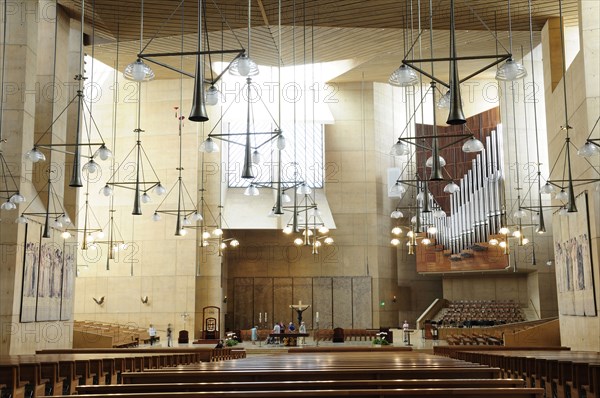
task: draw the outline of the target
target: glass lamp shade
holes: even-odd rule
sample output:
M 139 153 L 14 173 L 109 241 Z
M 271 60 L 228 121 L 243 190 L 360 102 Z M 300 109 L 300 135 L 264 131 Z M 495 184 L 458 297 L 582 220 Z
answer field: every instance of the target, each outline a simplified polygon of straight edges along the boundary
M 88 173 L 91 174 L 95 173 L 99 169 L 99 165 L 95 162 L 93 158 L 92 158 L 85 164 L 84 165 L 82 168 L 83 171 Z
M 414 236 L 414 232 L 411 230 L 407 232 L 407 237 L 412 238 Z
M 507 244 L 506 241 L 500 241 L 498 245 L 502 248 L 506 248 Z
M 161 196 L 166 193 L 166 190 L 164 186 L 163 187 L 161 183 L 158 183 L 154 188 L 152 192 L 158 196 Z
M 411 218 L 411 224 L 416 224 L 417 220 L 417 218 L 418 217 L 414 216 L 412 217 Z
M 482 151 L 484 148 L 484 146 L 482 142 L 474 137 L 471 137 L 464 143 L 462 147 L 462 151 L 466 153 L 473 153 Z
M 294 240 L 294 244 L 298 246 L 302 245 L 304 243 L 303 239 L 299 238 L 297 238 Z
M 285 137 L 281 134 L 277 137 L 276 142 L 276 146 L 278 150 L 284 150 L 286 146 L 286 142 Z
M 524 210 L 520 209 L 519 209 L 514 213 L 514 217 L 520 219 L 526 216 L 526 212 Z
M 419 79 L 415 71 L 403 63 L 402 65 L 393 72 L 390 76 L 388 81 L 390 85 L 398 87 L 406 87 L 413 86 L 419 83 Z
M 330 237 L 328 237 L 324 239 L 324 243 L 329 245 L 334 243 L 334 239 Z
M 406 187 L 402 184 L 400 182 L 396 182 L 390 189 L 389 193 L 392 195 L 403 195 L 406 191 Z
M 292 200 L 290 196 L 286 193 L 283 193 L 281 199 L 283 203 L 290 203 Z
M 563 207 L 559 210 L 558 214 L 562 216 L 567 216 L 568 214 L 568 209 L 567 211 L 566 207 Z
M 393 238 L 390 242 L 392 245 L 397 246 L 400 244 L 400 240 L 396 238 Z
M 565 201 L 569 200 L 568 199 L 568 193 L 564 189 L 560 189 L 562 190 L 556 194 L 555 197 L 556 200 Z
M 152 200 L 150 196 L 145 192 L 141 195 L 140 199 L 142 203 L 147 204 L 145 203 L 150 203 Z
M 182 228 L 181 230 L 180 228 L 179 235 L 182 236 L 186 236 L 188 232 L 186 229 Z
M 435 234 L 439 231 L 438 230 L 435 226 L 432 226 L 427 229 L 427 233 L 431 234 Z
M 496 79 L 502 81 L 513 81 L 517 80 L 522 79 L 527 76 L 527 71 L 522 64 L 516 61 L 511 58 L 506 60 L 505 64 L 498 68 L 496 75 Z
M 540 218 L 539 213 L 537 213 L 532 216 L 532 222 L 535 223 L 539 223 Z
M 61 233 L 61 237 L 64 239 L 68 239 L 72 236 L 70 232 L 66 231 L 65 231 Z
M 394 156 L 402 156 L 410 154 L 410 150 L 409 145 L 399 140 L 398 142 L 397 142 L 391 147 L 390 154 Z
M 102 239 L 106 236 L 105 235 L 103 231 L 97 231 L 95 234 L 96 238 L 98 239 Z
M 187 217 L 184 217 L 182 221 L 182 225 L 185 226 L 191 226 L 192 224 L 191 220 Z
M 18 192 L 12 195 L 11 196 L 9 200 L 14 204 L 17 204 L 25 202 L 25 197 L 19 193 Z
M 326 227 L 326 226 L 322 226 L 318 229 L 319 233 L 323 234 L 327 234 L 329 232 L 329 228 Z
M 438 218 L 442 218 L 446 217 L 446 212 L 443 210 L 440 209 L 433 212 L 433 217 Z
M 209 153 L 219 152 L 219 148 L 216 143 L 215 143 L 211 137 L 208 137 L 200 146 L 199 150 L 202 152 Z
M 111 196 L 113 193 L 113 188 L 107 184 L 107 185 L 104 186 L 100 191 L 101 194 L 107 197 Z
M 20 216 L 15 219 L 15 223 L 20 224 L 25 224 L 27 223 L 27 219 L 23 216 Z
M 316 247 L 320 247 L 322 245 L 320 241 L 316 240 L 315 239 L 314 244 Z
M 249 196 L 258 196 L 260 193 L 257 187 L 252 184 L 249 187 L 248 186 L 244 192 L 244 195 Z
M 155 75 L 151 68 L 140 59 L 138 59 L 134 62 L 129 64 L 125 69 L 123 74 L 125 79 L 139 82 L 145 82 L 154 79 Z
M 63 227 L 62 223 L 57 219 L 59 218 L 55 218 L 51 223 L 51 226 L 54 228 L 61 229 Z
M 551 194 L 554 190 L 554 186 L 548 182 L 540 188 L 540 193 L 545 194 Z
M 390 215 L 391 218 L 398 219 L 404 216 L 402 212 L 398 210 L 394 210 Z
M 202 239 L 205 240 L 210 238 L 211 236 L 209 232 L 208 231 L 204 231 L 202 234 Z
M 104 161 L 112 157 L 112 152 L 104 145 L 106 144 L 102 144 L 95 153 L 95 156 L 99 157 L 100 159 Z
M 515 230 L 512 235 L 513 237 L 518 238 L 521 236 L 521 231 L 519 230 Z
M 523 238 L 521 242 L 522 245 L 525 245 L 529 243 L 529 239 L 527 238 Z
M 429 245 L 431 244 L 431 240 L 429 238 L 425 238 L 422 240 L 422 244 L 425 245 Z
M 156 222 L 160 221 L 161 220 L 161 216 L 156 212 L 155 212 L 152 217 L 152 220 Z
M 600 152 L 600 150 L 597 146 L 592 143 L 588 141 L 578 150 L 578 155 L 586 158 L 591 157 L 596 154 Z
M 212 85 L 206 90 L 205 95 L 205 104 L 209 106 L 213 106 L 218 104 L 220 97 L 220 93 L 218 89 L 213 85 Z
M 5 201 L 7 202 L 2 203 L 2 205 L 0 205 L 0 209 L 5 210 L 11 210 L 16 209 L 16 205 L 13 203 L 9 201 Z
M 449 109 L 450 107 L 450 90 L 447 90 L 445 94 L 442 96 L 440 98 L 437 105 L 437 108 L 442 109 Z
M 312 193 L 312 189 L 305 183 L 303 183 L 298 187 L 297 192 L 299 194 L 304 195 L 308 195 Z
M 497 239 L 493 238 L 494 239 L 490 239 L 489 244 L 493 246 L 495 246 L 499 244 L 499 241 Z
M 431 168 L 433 165 L 433 158 L 431 155 L 426 161 L 426 167 L 427 167 Z M 445 159 L 441 156 L 439 156 L 440 167 L 444 167 L 446 164 L 446 163 Z
M 506 235 L 511 232 L 510 231 L 507 227 L 502 227 L 501 229 L 500 227 L 499 233 L 505 235 Z
M 321 213 L 319 209 L 317 208 L 319 207 L 314 207 L 316 208 L 312 209 L 312 215 L 313 217 L 317 217 L 321 215 Z
M 460 186 L 458 185 L 453 181 L 449 183 L 444 187 L 444 192 L 452 194 L 460 191 Z
M 402 229 L 399 227 L 395 227 L 391 230 L 392 234 L 396 235 L 400 235 L 402 233 Z
M 233 239 L 232 241 L 231 239 L 230 246 L 233 247 L 238 247 L 239 245 L 239 241 L 235 239 Z
M 223 235 L 223 230 L 221 228 L 216 228 L 212 233 L 214 234 L 212 235 L 218 236 L 216 237 L 221 236 Z
M 202 215 L 197 212 L 194 212 L 190 217 L 193 222 L 195 222 L 202 221 L 203 219 Z
M 46 159 L 45 155 L 35 147 L 30 150 L 26 152 L 25 157 L 28 160 L 34 163 L 40 162 L 41 161 L 45 161 Z
M 261 156 L 257 149 L 252 152 L 252 162 L 257 165 L 260 164 L 261 160 Z
M 257 64 L 250 58 L 245 54 L 244 54 L 232 62 L 229 69 L 230 74 L 237 76 L 253 76 L 258 75 L 259 71 Z
M 292 232 L 293 231 L 291 226 L 287 226 L 283 228 L 282 232 L 285 234 L 291 234 Z
M 71 220 L 65 213 L 58 218 L 61 223 L 66 226 L 70 224 L 71 224 Z

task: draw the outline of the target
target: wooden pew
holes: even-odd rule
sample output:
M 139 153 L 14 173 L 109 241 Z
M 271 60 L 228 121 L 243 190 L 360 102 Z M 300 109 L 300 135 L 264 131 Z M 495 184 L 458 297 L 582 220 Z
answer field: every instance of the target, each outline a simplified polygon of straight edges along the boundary
M 430 379 L 435 373 L 435 378 L 498 378 L 501 371 L 497 368 L 469 368 L 449 367 L 447 368 L 436 368 L 434 374 L 431 368 L 419 368 L 392 369 L 388 368 L 372 369 L 344 369 L 288 370 L 284 372 L 271 369 L 262 371 L 250 370 L 236 371 L 232 370 L 227 372 L 215 371 L 211 372 L 185 371 L 151 372 L 124 373 L 121 378 L 124 384 L 176 383 L 230 381 L 275 381 L 298 380 L 327 380 L 331 379 L 342 380 L 365 379 Z
M 461 351 L 457 356 L 466 360 L 488 365 L 500 367 L 506 377 L 521 378 L 526 381 L 528 386 L 538 386 L 545 389 L 546 395 L 559 398 L 577 398 L 590 395 L 595 398 L 600 398 L 599 394 L 592 385 L 594 379 L 590 372 L 590 368 L 595 364 L 600 362 L 600 353 L 592 352 L 579 352 L 563 350 L 496 350 L 492 351 Z
M 3 390 L 14 398 L 25 398 L 25 386 L 27 383 L 21 381 L 19 365 L 12 362 L 5 362 L 2 360 L 0 360 L 0 384 L 4 385 Z
M 202 391 L 255 391 L 292 390 L 344 389 L 419 388 L 454 388 L 458 387 L 465 388 L 519 388 L 524 386 L 523 381 L 514 379 L 439 379 L 409 380 L 335 380 L 313 381 L 253 382 L 225 382 L 191 383 L 141 384 L 129 384 L 102 386 L 77 386 L 78 395 L 96 394 L 132 393 L 153 392 L 170 392 L 183 391 L 187 392 Z
M 46 387 L 45 389 L 46 395 L 58 395 L 63 394 L 63 390 L 65 378 L 60 375 L 58 361 L 41 359 L 33 355 L 21 355 L 9 358 L 13 358 L 21 364 L 33 363 L 34 364 L 39 364 L 40 368 L 40 374 L 39 379 L 45 381 Z M 22 370 L 25 366 L 21 366 Z
M 11 363 L 17 366 L 17 371 L 16 373 L 11 370 L 6 373 L 14 380 L 9 383 L 13 386 L 25 386 L 25 395 L 34 398 L 44 396 L 46 395 L 46 384 L 50 381 L 42 377 L 41 366 L 40 362 L 30 361 L 25 359 L 21 360 L 15 356 L 5 356 L 0 362 L 1 365 L 6 365 Z M 0 367 L 0 371 L 4 371 L 4 366 Z
M 183 398 L 219 397 L 224 398 L 256 398 L 273 397 L 277 398 L 316 397 L 352 397 L 373 398 L 402 396 L 407 397 L 470 398 L 543 398 L 543 389 L 515 388 L 432 388 L 430 389 L 366 389 L 344 390 L 312 390 L 308 392 L 304 390 L 245 391 L 196 392 L 170 392 L 168 397 Z M 110 398 L 143 398 L 164 397 L 164 393 L 144 392 L 145 393 L 112 394 Z M 107 398 L 102 394 L 85 395 L 90 398 Z

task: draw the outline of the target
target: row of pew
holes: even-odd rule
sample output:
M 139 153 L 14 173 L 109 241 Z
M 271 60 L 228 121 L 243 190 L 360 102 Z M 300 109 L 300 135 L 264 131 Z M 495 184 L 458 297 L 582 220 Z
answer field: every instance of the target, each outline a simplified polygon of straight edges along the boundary
M 543 389 L 546 397 L 561 398 L 600 398 L 600 352 L 572 351 L 562 347 L 491 347 L 469 346 L 439 346 L 434 348 L 434 352 L 439 355 L 495 367 L 501 369 L 503 377 L 522 379 L 529 387 L 538 387 Z
M 257 355 L 230 361 L 193 363 L 158 369 L 146 369 L 141 372 L 123 372 L 121 385 L 82 385 L 77 387 L 77 393 L 91 398 L 108 397 L 114 398 L 191 397 L 343 397 L 402 397 L 503 398 L 543 398 L 543 389 L 526 387 L 521 379 L 502 378 L 500 369 L 456 359 L 406 350 L 374 350 L 370 347 L 357 347 L 340 351 L 329 347 L 309 350 L 291 349 L 287 354 Z
M 81 385 L 106 385 L 122 383 L 122 374 L 128 372 L 139 372 L 195 364 L 204 361 L 218 361 L 245 357 L 243 350 L 203 348 L 160 348 L 112 349 L 67 349 L 43 350 L 33 355 L 3 356 L 0 360 L 0 397 L 22 398 L 31 397 L 69 395 L 76 393 L 76 388 Z

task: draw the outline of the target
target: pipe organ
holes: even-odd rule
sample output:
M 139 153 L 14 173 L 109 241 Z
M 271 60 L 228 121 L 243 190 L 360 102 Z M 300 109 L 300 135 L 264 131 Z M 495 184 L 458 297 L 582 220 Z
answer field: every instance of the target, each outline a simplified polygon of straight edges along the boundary
M 437 228 L 437 233 L 428 233 L 429 238 L 442 245 L 453 253 L 458 253 L 466 249 L 471 249 L 474 244 L 488 241 L 490 235 L 498 234 L 505 216 L 504 193 L 503 149 L 501 134 L 497 131 L 492 131 L 490 135 L 485 137 L 485 149 L 472 160 L 471 167 L 458 183 L 461 190 L 450 195 L 450 216 L 436 217 L 436 211 L 442 210 L 435 200 L 431 197 L 423 199 L 429 201 L 430 212 L 421 212 L 422 227 L 425 232 L 431 227 Z

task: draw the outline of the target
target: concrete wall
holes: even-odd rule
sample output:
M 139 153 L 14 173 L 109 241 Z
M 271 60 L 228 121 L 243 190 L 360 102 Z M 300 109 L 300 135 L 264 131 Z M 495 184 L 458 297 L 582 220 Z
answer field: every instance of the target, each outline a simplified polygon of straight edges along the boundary
M 13 222 L 23 212 L 44 214 L 48 205 L 51 212 L 60 211 L 58 202 L 74 204 L 75 197 L 73 192 L 65 193 L 64 186 L 67 173 L 64 153 L 45 151 L 47 162 L 35 164 L 24 160 L 22 155 L 38 141 L 45 144 L 64 144 L 67 134 L 65 129 L 71 115 L 66 115 L 53 124 L 53 120 L 61 113 L 74 93 L 70 80 L 76 72 L 69 60 L 68 54 L 72 49 L 69 41 L 80 32 L 78 23 L 69 19 L 67 15 L 55 6 L 53 1 L 18 1 L 10 3 L 11 11 L 7 16 L 6 57 L 4 61 L 4 105 L 2 121 L 2 154 L 8 164 L 20 192 L 27 199 L 15 210 L 2 212 L 0 224 L 0 238 L 2 254 L 0 268 L 0 326 L 1 334 L 0 351 L 1 355 L 16 354 L 28 354 L 47 347 L 58 348 L 70 346 L 72 335 L 72 321 L 34 322 L 20 323 L 23 270 L 23 257 L 25 237 L 25 226 Z M 52 171 L 52 179 L 56 200 L 47 201 L 47 191 L 48 169 Z M 38 228 L 44 221 L 42 217 L 33 216 L 29 224 Z M 56 49 L 56 65 L 54 69 L 54 39 L 67 44 Z M 73 308 L 67 308 L 68 315 L 69 319 Z M 52 133 L 44 134 L 50 127 Z M 14 189 L 11 180 L 9 189 Z
M 599 115 L 600 103 L 599 67 L 600 63 L 600 36 L 599 32 L 600 14 L 600 3 L 593 0 L 581 0 L 580 5 L 580 50 L 566 72 L 568 123 L 572 128 L 569 133 L 572 143 L 579 148 L 588 136 Z M 560 163 L 551 178 L 562 179 L 564 156 L 558 157 L 565 140 L 565 134 L 559 127 L 565 125 L 564 91 L 562 81 L 555 85 L 556 68 L 560 68 L 560 63 L 552 62 L 551 54 L 560 54 L 560 25 L 558 20 L 550 20 L 543 29 L 542 35 L 544 50 L 544 83 L 546 95 L 546 111 L 550 159 L 559 158 Z M 596 351 L 600 350 L 600 316 L 589 317 L 560 315 L 561 342 L 575 350 L 587 350 Z M 595 299 L 598 304 L 600 297 L 600 212 L 600 194 L 594 185 L 584 185 L 575 188 L 576 195 L 584 190 L 588 190 L 592 263 L 595 285 Z M 585 160 L 577 156 L 574 150 L 571 146 L 571 161 L 573 178 L 599 178 L 598 172 L 593 170 Z M 590 159 L 597 171 L 600 166 L 599 155 Z M 599 138 L 597 127 L 591 138 Z M 552 204 L 558 204 L 555 199 Z

